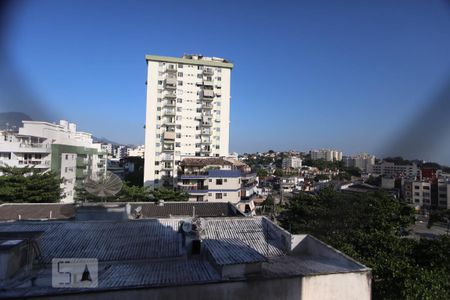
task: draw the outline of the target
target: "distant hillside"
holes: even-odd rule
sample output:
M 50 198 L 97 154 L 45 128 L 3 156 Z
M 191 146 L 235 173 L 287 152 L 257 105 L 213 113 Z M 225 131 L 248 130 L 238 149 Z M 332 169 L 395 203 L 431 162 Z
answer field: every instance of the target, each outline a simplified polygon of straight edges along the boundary
M 0 130 L 18 130 L 22 125 L 22 121 L 25 120 L 32 120 L 31 117 L 24 113 L 18 112 L 0 112 Z

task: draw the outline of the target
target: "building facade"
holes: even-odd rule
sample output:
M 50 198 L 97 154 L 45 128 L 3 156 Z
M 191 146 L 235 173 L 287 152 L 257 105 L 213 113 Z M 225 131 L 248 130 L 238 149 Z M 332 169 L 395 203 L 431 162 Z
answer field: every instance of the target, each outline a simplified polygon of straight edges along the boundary
M 369 173 L 376 175 L 388 176 L 399 177 L 411 178 L 415 179 L 416 177 L 420 176 L 420 169 L 416 164 L 398 165 L 394 164 L 396 163 L 383 161 L 380 163 L 374 164 L 369 167 Z
M 345 164 L 346 167 L 354 167 L 359 168 L 362 172 L 367 173 L 375 163 L 375 156 L 365 153 L 360 153 L 362 154 L 358 154 L 351 157 L 344 157 L 343 160 Z
M 341 161 L 343 155 L 341 151 L 329 149 L 321 149 L 317 150 L 312 150 L 310 151 L 311 159 L 313 160 L 317 160 L 321 159 L 327 161 Z
M 302 160 L 300 157 L 290 156 L 291 157 L 287 157 L 283 158 L 282 163 L 282 168 L 285 169 L 293 168 L 296 169 L 300 169 L 302 166 Z
M 230 78 L 233 65 L 224 59 L 212 57 L 204 57 L 200 55 L 185 55 L 181 58 L 147 55 L 146 57 L 148 69 L 147 84 L 147 100 L 145 132 L 145 155 L 144 184 L 148 186 L 159 186 L 163 184 L 175 184 L 173 178 L 177 177 L 177 166 L 183 157 L 196 156 L 228 156 L 229 148 L 230 92 Z
M 95 179 L 104 174 L 106 170 L 106 153 L 103 152 L 100 144 L 94 144 L 90 133 L 76 131 L 76 124 L 61 120 L 59 124 L 36 121 L 23 121 L 23 126 L 17 132 L 7 131 L 1 131 L 2 138 L 0 140 L 0 166 L 23 167 L 33 167 L 38 169 L 54 171 L 64 181 L 61 185 L 63 192 L 61 202 L 66 203 L 70 203 L 74 201 L 75 191 L 75 187 L 82 182 L 85 178 L 89 176 Z

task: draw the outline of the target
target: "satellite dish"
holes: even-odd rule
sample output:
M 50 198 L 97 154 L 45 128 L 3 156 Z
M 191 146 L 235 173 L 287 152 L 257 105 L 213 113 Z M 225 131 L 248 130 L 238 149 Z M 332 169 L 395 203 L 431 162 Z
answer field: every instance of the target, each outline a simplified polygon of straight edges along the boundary
M 137 206 L 139 207 L 135 208 L 135 212 L 138 213 L 140 213 L 142 210 L 142 206 Z
M 192 230 L 192 223 L 189 221 L 184 221 L 182 224 L 182 230 L 186 233 L 190 233 Z
M 116 175 L 111 172 L 107 171 L 105 175 L 98 180 L 94 180 L 90 178 L 87 178 L 85 184 L 85 190 L 92 195 L 103 198 L 104 197 L 108 197 L 115 196 L 121 190 L 123 185 L 122 181 L 119 176 Z

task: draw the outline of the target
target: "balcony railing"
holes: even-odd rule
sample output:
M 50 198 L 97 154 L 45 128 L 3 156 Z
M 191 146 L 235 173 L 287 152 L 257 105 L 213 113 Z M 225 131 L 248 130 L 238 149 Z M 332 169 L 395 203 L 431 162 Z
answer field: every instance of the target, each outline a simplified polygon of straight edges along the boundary
M 167 109 L 163 110 L 163 115 L 170 115 L 172 116 L 176 114 L 176 111 L 173 109 Z
M 204 68 L 203 73 L 205 75 L 213 75 L 214 71 L 213 69 L 209 68 Z
M 174 131 L 165 131 L 163 134 L 163 139 L 166 140 L 175 140 L 176 135 Z
M 176 98 L 176 94 L 172 92 L 165 92 L 163 95 L 163 97 L 167 99 L 171 99 Z
M 160 156 L 161 160 L 164 161 L 172 161 L 174 158 L 174 156 L 170 154 L 164 154 Z
M 170 65 L 165 68 L 165 72 L 169 72 L 172 73 L 177 71 L 177 68 L 175 66 L 171 65 Z
M 163 104 L 164 107 L 174 107 L 176 106 L 176 102 L 175 101 L 171 101 L 167 100 L 168 101 L 164 101 Z
M 205 98 L 209 97 L 210 98 L 214 97 L 214 93 L 213 90 L 205 90 L 207 89 L 203 90 L 203 97 Z
M 204 80 L 203 83 L 204 86 L 213 86 L 213 81 L 208 80 Z

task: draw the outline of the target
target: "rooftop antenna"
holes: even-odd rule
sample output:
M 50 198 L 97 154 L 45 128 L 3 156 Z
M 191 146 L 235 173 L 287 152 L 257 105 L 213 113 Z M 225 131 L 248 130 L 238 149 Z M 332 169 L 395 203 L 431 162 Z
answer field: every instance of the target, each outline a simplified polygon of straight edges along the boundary
M 109 197 L 114 196 L 121 191 L 123 185 L 122 181 L 119 176 L 109 171 L 107 171 L 104 176 L 100 177 L 97 181 L 89 177 L 86 179 L 85 186 L 86 191 L 90 194 L 101 198 L 103 202 L 105 197 Z

